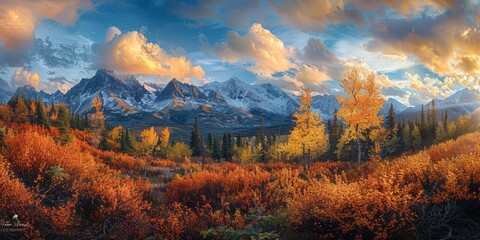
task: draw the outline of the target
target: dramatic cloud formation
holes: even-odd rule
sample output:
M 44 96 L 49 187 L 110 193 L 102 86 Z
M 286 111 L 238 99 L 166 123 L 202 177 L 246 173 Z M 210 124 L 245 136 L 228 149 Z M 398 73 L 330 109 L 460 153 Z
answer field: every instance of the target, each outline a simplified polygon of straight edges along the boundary
M 468 5 L 461 8 L 445 12 L 437 16 L 408 19 L 393 19 L 376 23 L 376 27 L 372 29 L 373 40 L 366 45 L 367 50 L 400 57 L 414 56 L 429 69 L 434 72 L 442 75 L 446 75 L 458 73 L 473 74 L 478 74 L 480 69 L 477 61 L 480 56 L 480 48 L 476 45 L 480 40 L 480 31 L 476 28 L 474 23 L 469 23 L 469 15 L 466 13 Z
M 74 24 L 78 16 L 78 10 L 82 8 L 90 8 L 91 4 L 89 0 L 72 0 L 66 1 L 44 0 L 40 1 L 34 0 L 24 0 L 21 5 L 18 0 L 3 0 L 0 4 L 0 40 L 6 49 L 20 49 L 29 43 L 33 40 L 36 24 L 41 20 L 46 18 L 51 19 L 63 24 Z
M 191 61 L 184 56 L 173 56 L 169 54 L 157 44 L 148 42 L 145 36 L 136 31 L 125 33 L 121 33 L 118 29 L 113 27 L 108 30 L 105 37 L 105 42 L 99 45 L 97 49 L 98 56 L 103 60 L 100 64 L 102 67 L 119 71 L 123 73 L 134 74 L 165 75 L 178 78 L 200 78 L 204 76 L 204 70 L 199 66 L 194 66 Z
M 231 63 L 247 63 L 253 65 L 246 68 L 257 74 L 272 74 L 285 71 L 296 66 L 289 59 L 294 53 L 293 49 L 285 46 L 284 43 L 268 30 L 262 27 L 262 25 L 256 23 L 251 26 L 246 35 L 242 36 L 236 32 L 229 32 L 224 42 L 215 47 L 215 51 L 221 60 Z
M 38 89 L 40 81 L 40 77 L 38 73 L 36 71 L 31 73 L 27 70 L 22 68 L 23 69 L 17 69 L 14 73 L 11 78 L 11 86 L 16 87 L 14 88 L 21 87 L 26 85 L 30 85 Z

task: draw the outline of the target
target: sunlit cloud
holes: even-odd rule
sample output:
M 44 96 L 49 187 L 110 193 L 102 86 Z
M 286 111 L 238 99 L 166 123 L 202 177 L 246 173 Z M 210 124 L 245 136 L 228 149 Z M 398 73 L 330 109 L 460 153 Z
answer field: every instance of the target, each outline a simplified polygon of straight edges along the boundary
M 20 87 L 28 85 L 30 85 L 36 88 L 38 88 L 39 87 L 40 79 L 38 72 L 29 72 L 28 70 L 24 69 L 16 69 L 14 73 L 11 78 L 11 83 L 10 81 L 11 86 L 16 87 Z
M 0 3 L 0 40 L 3 46 L 8 49 L 21 49 L 30 43 L 34 39 L 36 25 L 43 19 L 50 19 L 58 22 L 62 24 L 71 25 L 75 23 L 78 17 L 78 9 L 88 9 L 92 7 L 91 2 L 87 0 L 56 1 L 52 0 L 26 0 L 21 2 L 14 0 L 5 0 Z
M 215 51 L 220 59 L 229 63 L 234 63 L 251 64 L 246 69 L 258 74 L 273 74 L 277 72 L 287 71 L 288 69 L 296 67 L 290 60 L 294 53 L 293 48 L 285 46 L 283 42 L 268 30 L 263 28 L 261 24 L 255 23 L 249 28 L 248 33 L 243 36 L 236 32 L 229 32 L 226 37 L 225 41 L 215 46 Z
M 204 76 L 204 70 L 198 65 L 195 66 L 191 61 L 184 56 L 173 56 L 169 54 L 157 44 L 148 42 L 146 37 L 142 34 L 136 31 L 122 33 L 116 28 L 109 28 L 106 34 L 104 43 L 101 43 L 96 49 L 98 57 L 101 59 L 99 66 L 104 68 L 116 70 L 128 74 L 139 74 L 164 75 L 179 78 L 200 78 Z

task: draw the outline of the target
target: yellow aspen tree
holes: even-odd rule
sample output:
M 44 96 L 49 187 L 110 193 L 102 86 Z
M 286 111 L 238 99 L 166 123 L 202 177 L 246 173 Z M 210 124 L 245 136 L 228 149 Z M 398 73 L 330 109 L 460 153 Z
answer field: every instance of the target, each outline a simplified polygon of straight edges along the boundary
M 166 147 L 169 143 L 170 136 L 170 132 L 168 127 L 164 127 L 166 128 L 163 128 L 161 132 L 160 143 L 163 147 Z
M 342 80 L 341 85 L 345 92 L 346 96 L 339 96 L 337 98 L 342 107 L 337 114 L 340 118 L 342 118 L 347 127 L 342 136 L 341 142 L 345 143 L 351 140 L 355 140 L 357 145 L 358 153 L 357 163 L 360 164 L 362 151 L 360 143 L 368 138 L 372 139 L 372 136 L 378 135 L 377 131 L 380 129 L 383 121 L 383 116 L 377 116 L 385 101 L 381 94 L 378 86 L 376 83 L 376 75 L 372 72 L 366 77 L 355 68 Z
M 154 128 L 152 126 L 150 129 L 146 129 L 142 131 L 141 135 L 142 141 L 142 146 L 145 154 L 151 154 L 152 151 L 157 143 L 159 138 Z
M 299 107 L 298 112 L 294 113 L 294 119 L 295 126 L 292 130 L 288 138 L 288 150 L 292 156 L 301 156 L 303 161 L 304 168 L 307 168 L 307 159 L 308 161 L 308 168 L 311 166 L 311 155 L 319 155 L 327 150 L 328 142 L 327 137 L 325 134 L 325 128 L 321 117 L 310 109 L 310 105 L 312 104 L 312 98 L 310 89 L 306 88 L 300 97 L 301 103 Z

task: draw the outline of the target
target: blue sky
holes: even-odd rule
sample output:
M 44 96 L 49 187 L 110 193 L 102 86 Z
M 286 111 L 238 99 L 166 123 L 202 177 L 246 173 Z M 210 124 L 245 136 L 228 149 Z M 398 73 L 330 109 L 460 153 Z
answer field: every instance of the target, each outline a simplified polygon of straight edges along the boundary
M 152 0 L 147 1 L 107 0 L 96 1 L 84 0 L 59 1 L 53 0 L 28 0 L 24 1 L 4 0 L 0 5 L 0 87 L 11 90 L 28 83 L 40 90 L 51 92 L 58 90 L 66 91 L 82 78 L 90 78 L 98 68 L 108 68 L 120 73 L 136 75 L 140 81 L 165 83 L 174 78 L 198 85 L 214 81 L 224 81 L 234 76 L 250 84 L 270 82 L 290 92 L 299 92 L 302 87 L 310 87 L 315 94 L 340 94 L 339 81 L 353 67 L 360 68 L 364 73 L 375 72 L 384 95 L 412 105 L 426 102 L 433 98 L 443 98 L 462 88 L 479 89 L 480 55 L 479 3 L 475 0 L 422 0 L 416 1 L 354 0 L 245 0 L 241 1 L 203 0 L 192 1 Z

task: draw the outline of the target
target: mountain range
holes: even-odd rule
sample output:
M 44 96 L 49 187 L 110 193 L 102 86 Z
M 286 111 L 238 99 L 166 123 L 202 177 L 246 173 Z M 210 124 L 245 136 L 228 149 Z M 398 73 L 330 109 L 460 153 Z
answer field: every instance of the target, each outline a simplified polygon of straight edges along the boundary
M 97 96 L 102 99 L 104 112 L 110 125 L 123 125 L 129 127 L 137 127 L 153 125 L 168 126 L 183 126 L 192 124 L 197 114 L 201 123 L 208 128 L 215 129 L 238 129 L 258 127 L 261 117 L 263 117 L 267 126 L 291 125 L 292 115 L 299 106 L 299 97 L 285 92 L 281 88 L 269 83 L 258 85 L 247 84 L 235 77 L 223 82 L 214 82 L 199 86 L 189 84 L 173 79 L 166 86 L 150 83 L 141 84 L 134 76 L 118 75 L 108 70 L 98 70 L 92 78 L 83 79 L 66 93 L 57 92 L 50 94 L 43 91 L 37 91 L 31 86 L 19 87 L 14 94 L 0 89 L 0 103 L 4 103 L 12 96 L 21 95 L 31 99 L 41 99 L 48 104 L 52 102 L 65 102 L 73 113 L 80 114 L 88 113 L 93 111 L 92 100 Z M 480 108 L 480 94 L 472 90 L 463 89 L 445 99 L 434 101 L 439 112 L 448 109 L 451 120 L 460 115 L 469 114 Z M 335 110 L 341 108 L 335 96 L 331 95 L 313 96 L 312 109 L 326 120 L 332 117 Z M 395 99 L 391 98 L 386 101 L 379 114 L 386 115 L 392 104 L 397 114 L 397 118 L 416 119 L 421 106 L 408 107 Z

